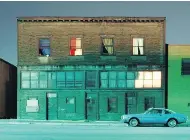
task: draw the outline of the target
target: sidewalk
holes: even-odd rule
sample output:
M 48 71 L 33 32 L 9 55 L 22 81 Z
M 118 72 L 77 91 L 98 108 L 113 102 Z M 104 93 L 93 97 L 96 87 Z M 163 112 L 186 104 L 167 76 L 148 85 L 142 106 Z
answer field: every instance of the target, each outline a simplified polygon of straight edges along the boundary
M 54 125 L 70 125 L 79 126 L 77 125 L 84 126 L 90 126 L 88 125 L 95 126 L 129 126 L 126 124 L 122 123 L 118 121 L 88 121 L 82 120 L 78 121 L 66 120 L 34 120 L 18 119 L 0 119 L 0 124 L 37 124 Z M 186 122 L 188 123 L 183 124 L 179 124 L 178 127 L 190 127 L 190 121 Z

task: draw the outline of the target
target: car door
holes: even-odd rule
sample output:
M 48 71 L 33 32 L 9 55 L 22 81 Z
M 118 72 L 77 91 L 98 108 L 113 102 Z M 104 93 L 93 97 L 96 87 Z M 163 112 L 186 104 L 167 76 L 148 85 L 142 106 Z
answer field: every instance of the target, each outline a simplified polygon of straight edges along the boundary
M 153 109 L 149 110 L 143 114 L 142 118 L 141 119 L 141 123 L 143 123 L 150 124 L 155 123 L 155 119 L 157 110 L 156 109 Z

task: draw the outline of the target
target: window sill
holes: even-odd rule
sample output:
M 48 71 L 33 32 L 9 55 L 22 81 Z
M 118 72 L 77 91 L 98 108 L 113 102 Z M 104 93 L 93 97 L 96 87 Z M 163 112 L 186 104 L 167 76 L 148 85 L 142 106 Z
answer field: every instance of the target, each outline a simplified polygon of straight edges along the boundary
M 116 60 L 116 56 L 104 55 L 103 55 L 99 57 L 101 58 L 99 59 L 104 60 Z
M 82 54 L 81 56 L 79 55 L 77 56 L 67 56 L 68 60 L 84 60 L 84 56 Z
M 147 56 L 143 55 L 132 55 L 131 58 L 133 60 L 141 60 L 146 61 L 147 60 Z

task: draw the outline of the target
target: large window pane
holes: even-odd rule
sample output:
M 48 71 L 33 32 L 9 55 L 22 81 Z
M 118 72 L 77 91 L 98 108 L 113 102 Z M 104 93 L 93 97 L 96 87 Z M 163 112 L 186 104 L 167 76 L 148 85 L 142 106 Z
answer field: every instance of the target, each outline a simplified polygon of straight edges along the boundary
M 74 72 L 66 72 L 66 87 L 74 87 L 74 81 L 75 83 L 74 78 Z
M 159 71 L 154 71 L 153 74 L 153 79 L 157 80 L 161 79 L 161 72 Z
M 152 80 L 144 80 L 144 87 L 147 88 L 152 88 Z
M 135 79 L 135 72 L 127 72 L 127 79 L 131 79 L 131 80 Z
M 21 88 L 30 88 L 30 81 L 28 80 L 24 80 L 26 81 L 22 81 L 21 84 Z
M 125 88 L 126 86 L 126 80 L 118 80 L 118 87 L 121 88 Z
M 140 72 L 142 71 L 138 72 L 137 73 L 137 77 L 135 77 L 139 80 L 143 80 L 144 78 L 144 72 Z
M 48 75 L 48 88 L 56 88 L 56 72 L 49 72 Z
M 135 80 L 135 88 L 143 88 L 143 80 Z
M 87 71 L 86 74 L 86 86 L 87 88 L 90 87 L 88 88 L 92 87 L 96 87 L 96 82 L 97 72 L 95 71 Z
M 127 80 L 127 88 L 134 88 L 135 86 L 135 80 Z
M 153 80 L 153 87 L 156 88 L 160 88 L 161 86 L 161 80 Z
M 21 79 L 24 80 L 30 80 L 30 72 L 21 72 Z
M 108 86 L 108 80 L 101 80 L 101 88 L 107 88 Z
M 118 79 L 121 80 L 125 80 L 126 78 L 126 72 L 118 72 Z
M 101 72 L 100 74 L 100 78 L 103 79 L 108 79 L 108 72 Z
M 45 81 L 47 81 L 47 72 L 40 72 L 40 80 Z
M 39 86 L 38 80 L 35 80 L 31 81 L 31 88 L 38 88 Z
M 151 80 L 152 78 L 152 72 L 144 72 L 144 79 L 147 80 Z
M 65 72 L 57 72 L 57 81 L 65 81 Z
M 38 72 L 31 72 L 31 80 L 38 80 L 39 78 Z
M 116 78 L 116 72 L 109 72 L 109 79 L 111 79 L 115 80 Z
M 109 87 L 112 88 L 116 88 L 116 80 L 109 80 Z

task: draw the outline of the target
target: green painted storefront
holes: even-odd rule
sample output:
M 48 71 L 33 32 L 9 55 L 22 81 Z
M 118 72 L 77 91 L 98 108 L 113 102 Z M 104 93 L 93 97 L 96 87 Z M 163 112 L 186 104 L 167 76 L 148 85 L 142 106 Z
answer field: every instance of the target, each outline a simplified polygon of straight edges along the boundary
M 163 79 L 164 75 L 162 74 L 160 79 L 152 79 L 153 87 L 151 88 L 135 88 L 136 80 L 143 81 L 143 79 L 136 79 L 141 76 L 137 76 L 139 72 L 148 72 L 154 74 L 152 75 L 158 74 L 163 72 L 159 66 L 145 66 L 134 69 L 127 66 L 24 66 L 18 68 L 18 98 L 17 102 L 18 110 L 18 118 L 23 119 L 55 120 L 120 120 L 121 115 L 125 113 L 141 113 L 150 107 L 165 107 L 165 91 Z M 160 80 L 161 87 L 158 87 L 159 81 Z M 151 79 L 145 82 L 151 82 Z
M 190 68 L 190 45 L 169 45 L 168 48 L 168 108 L 173 110 L 179 113 L 182 113 L 188 115 L 190 119 Z

